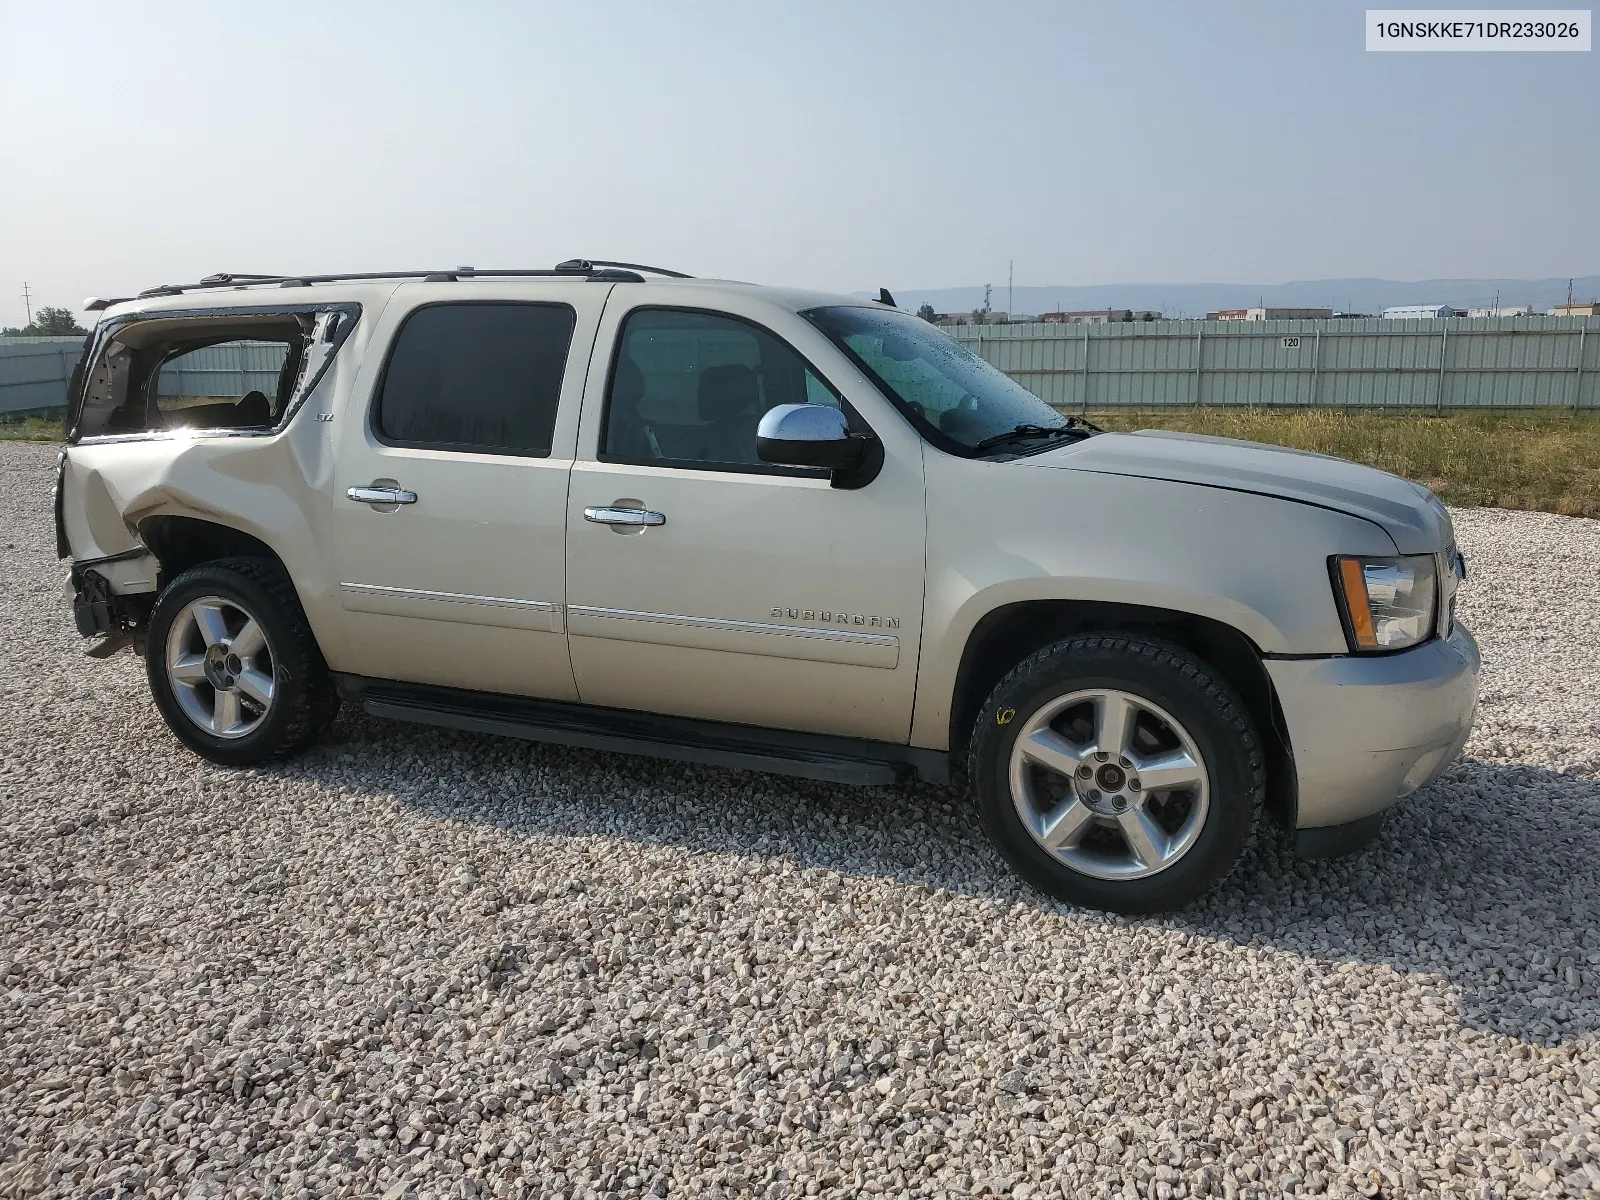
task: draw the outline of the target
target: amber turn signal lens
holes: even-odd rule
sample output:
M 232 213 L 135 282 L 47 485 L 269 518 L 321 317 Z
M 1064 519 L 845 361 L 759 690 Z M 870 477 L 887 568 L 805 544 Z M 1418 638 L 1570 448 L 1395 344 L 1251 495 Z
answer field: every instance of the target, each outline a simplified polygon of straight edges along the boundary
M 1362 564 L 1358 559 L 1345 558 L 1338 561 L 1343 589 L 1352 630 L 1358 646 L 1363 649 L 1375 649 L 1377 644 Z

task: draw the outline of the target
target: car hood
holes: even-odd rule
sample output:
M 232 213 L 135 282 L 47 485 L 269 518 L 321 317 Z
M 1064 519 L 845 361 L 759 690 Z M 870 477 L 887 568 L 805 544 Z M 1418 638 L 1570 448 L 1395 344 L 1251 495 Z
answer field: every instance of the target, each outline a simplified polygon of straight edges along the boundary
M 1260 494 L 1318 506 L 1369 520 L 1386 530 L 1402 554 L 1441 552 L 1453 540 L 1449 518 L 1442 504 L 1425 488 L 1383 471 L 1329 456 L 1239 440 L 1192 434 L 1143 431 L 1125 434 L 1102 434 L 1016 461 L 1033 465 L 1165 480 Z

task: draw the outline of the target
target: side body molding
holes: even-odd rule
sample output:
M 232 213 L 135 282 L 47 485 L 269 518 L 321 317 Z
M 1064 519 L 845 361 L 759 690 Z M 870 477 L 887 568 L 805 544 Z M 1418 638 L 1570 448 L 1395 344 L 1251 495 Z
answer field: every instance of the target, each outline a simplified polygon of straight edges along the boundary
M 342 606 L 349 611 L 545 632 L 562 633 L 562 607 L 560 602 L 479 595 L 342 581 L 339 586 Z
M 575 604 L 567 609 L 570 632 L 577 635 L 828 663 L 894 669 L 899 663 L 900 639 L 892 634 L 648 612 Z

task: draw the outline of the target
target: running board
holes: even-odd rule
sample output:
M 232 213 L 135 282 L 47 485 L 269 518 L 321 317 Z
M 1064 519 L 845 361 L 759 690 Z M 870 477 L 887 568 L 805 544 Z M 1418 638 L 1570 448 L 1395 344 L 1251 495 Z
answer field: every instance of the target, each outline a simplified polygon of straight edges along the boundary
M 949 782 L 948 756 L 942 752 L 894 744 L 503 695 L 338 675 L 340 693 L 373 716 L 527 740 L 773 773 L 853 785 L 885 785 L 918 778 L 937 783 Z

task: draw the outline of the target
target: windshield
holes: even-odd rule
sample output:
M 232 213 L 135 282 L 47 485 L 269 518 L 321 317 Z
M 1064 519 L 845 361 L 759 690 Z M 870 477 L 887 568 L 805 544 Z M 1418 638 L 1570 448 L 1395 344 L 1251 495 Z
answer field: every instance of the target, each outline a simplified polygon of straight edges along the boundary
M 801 314 L 856 360 L 912 419 L 927 440 L 953 453 L 974 454 L 1004 445 L 1008 451 L 1035 445 L 1041 432 L 1072 429 L 1068 419 L 974 353 L 922 319 L 895 310 L 851 306 L 815 309 Z M 1022 433 L 1014 441 L 1006 437 L 1021 426 L 1034 434 L 1034 442 Z

